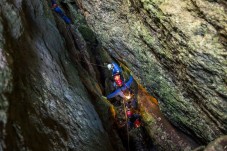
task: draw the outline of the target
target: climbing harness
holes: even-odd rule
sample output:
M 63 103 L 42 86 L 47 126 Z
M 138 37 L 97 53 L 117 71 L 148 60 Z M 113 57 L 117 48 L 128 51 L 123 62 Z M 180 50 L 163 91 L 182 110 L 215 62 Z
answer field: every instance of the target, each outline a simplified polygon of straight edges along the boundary
M 92 65 L 101 67 L 106 68 L 108 67 L 101 65 L 93 63 L 92 64 L 89 60 L 88 62 L 84 61 L 78 59 L 77 61 L 86 63 Z

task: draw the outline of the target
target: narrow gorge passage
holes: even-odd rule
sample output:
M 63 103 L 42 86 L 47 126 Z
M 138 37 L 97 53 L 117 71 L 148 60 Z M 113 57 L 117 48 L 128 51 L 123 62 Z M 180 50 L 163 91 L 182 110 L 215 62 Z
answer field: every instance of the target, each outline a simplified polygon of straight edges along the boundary
M 101 0 L 1 0 L 0 5 L 0 151 L 132 151 L 227 151 L 227 145 L 227 77 L 226 46 L 227 24 L 226 3 L 222 0 L 215 1 L 201 0 L 168 0 L 164 1 L 156 0 Z M 126 94 L 107 99 L 109 94 L 116 91 L 119 87 L 127 91 L 131 88 L 139 107 L 131 113 L 137 113 L 135 127 L 127 129 L 129 119 L 127 101 L 122 99 Z M 124 80 L 116 82 L 112 73 L 106 66 L 115 61 L 123 70 Z M 132 84 L 127 85 L 130 75 L 134 78 Z M 127 86 L 120 84 L 125 82 Z

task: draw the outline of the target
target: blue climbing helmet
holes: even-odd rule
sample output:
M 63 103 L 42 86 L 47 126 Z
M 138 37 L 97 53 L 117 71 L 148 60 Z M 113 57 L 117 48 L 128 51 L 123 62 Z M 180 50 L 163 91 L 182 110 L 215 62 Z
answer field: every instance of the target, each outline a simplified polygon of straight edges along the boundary
M 111 70 L 112 70 L 112 74 L 113 76 L 117 74 L 120 74 L 122 71 L 121 67 L 117 64 L 118 63 L 113 62 L 112 63 L 107 65 L 108 69 Z

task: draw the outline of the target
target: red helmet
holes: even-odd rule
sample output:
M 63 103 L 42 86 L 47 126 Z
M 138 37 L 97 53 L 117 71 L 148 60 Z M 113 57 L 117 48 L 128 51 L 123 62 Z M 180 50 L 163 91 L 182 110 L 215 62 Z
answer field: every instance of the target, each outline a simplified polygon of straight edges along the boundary
M 130 109 L 126 111 L 126 114 L 129 119 L 133 114 L 131 110 Z
M 141 123 L 139 119 L 136 119 L 134 123 L 134 125 L 136 128 L 140 127 Z

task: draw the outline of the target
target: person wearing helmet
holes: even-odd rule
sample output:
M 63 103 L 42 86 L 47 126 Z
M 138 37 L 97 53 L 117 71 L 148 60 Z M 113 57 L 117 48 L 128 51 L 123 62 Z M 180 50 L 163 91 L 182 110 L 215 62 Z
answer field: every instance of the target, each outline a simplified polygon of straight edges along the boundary
M 112 74 L 114 81 L 114 87 L 117 87 L 115 88 L 123 86 L 124 82 L 124 79 L 122 75 L 122 70 L 117 63 L 113 62 L 113 63 L 107 65 L 107 68 L 110 70 L 112 70 Z
M 141 123 L 141 119 L 139 114 L 133 113 L 132 109 L 130 108 L 128 108 L 126 112 L 126 113 L 128 120 L 128 127 L 132 129 L 132 128 L 136 128 L 140 127 Z
M 122 74 L 122 69 L 121 68 L 117 63 L 113 62 L 112 63 L 107 65 L 107 68 L 110 70 L 112 70 L 112 76 L 116 75 L 117 74 Z
M 132 98 L 133 94 L 133 93 L 130 87 L 132 84 L 134 80 L 132 76 L 133 75 L 130 75 L 128 81 L 125 81 L 124 77 L 123 76 L 122 70 L 121 68 L 117 63 L 113 62 L 114 63 L 107 64 L 107 68 L 112 71 L 112 77 L 113 85 L 115 89 L 114 91 L 109 94 L 108 94 L 106 98 L 109 99 L 113 98 L 117 96 L 119 96 L 127 100 L 130 100 Z
M 62 10 L 58 5 L 56 2 L 56 0 L 51 0 L 52 8 L 55 12 L 59 14 L 61 18 L 66 22 L 64 23 L 71 24 L 71 20 L 66 16 Z

